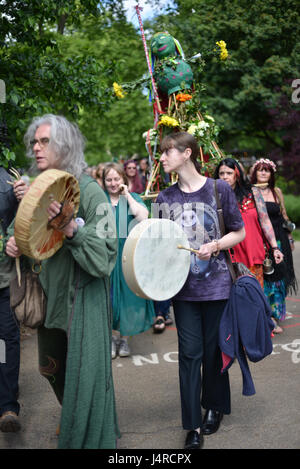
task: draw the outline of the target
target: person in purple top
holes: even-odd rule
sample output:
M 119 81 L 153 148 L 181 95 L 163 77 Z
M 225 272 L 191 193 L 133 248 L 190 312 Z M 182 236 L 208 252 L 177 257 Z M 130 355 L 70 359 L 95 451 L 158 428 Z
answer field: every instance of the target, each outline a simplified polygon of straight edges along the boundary
M 160 193 L 156 201 L 159 208 L 158 217 L 171 219 L 180 225 L 187 235 L 191 246 L 198 252 L 191 255 L 191 261 L 189 275 L 182 289 L 173 299 L 173 304 L 178 336 L 180 389 L 181 395 L 182 423 L 184 429 L 188 431 L 185 442 L 185 449 L 194 449 L 201 448 L 203 444 L 203 434 L 210 434 L 216 432 L 224 414 L 230 414 L 230 389 L 228 373 L 221 375 L 222 361 L 218 341 L 219 325 L 222 313 L 228 300 L 232 283 L 223 252 L 241 242 L 245 236 L 244 226 L 234 193 L 228 184 L 221 180 L 217 180 L 217 188 L 222 206 L 226 231 L 226 235 L 221 238 L 214 188 L 214 180 L 201 175 L 198 161 L 199 147 L 195 138 L 186 132 L 178 132 L 164 137 L 161 146 L 162 154 L 160 160 L 166 173 L 177 172 L 178 182 Z M 202 420 L 201 403 L 206 412 Z

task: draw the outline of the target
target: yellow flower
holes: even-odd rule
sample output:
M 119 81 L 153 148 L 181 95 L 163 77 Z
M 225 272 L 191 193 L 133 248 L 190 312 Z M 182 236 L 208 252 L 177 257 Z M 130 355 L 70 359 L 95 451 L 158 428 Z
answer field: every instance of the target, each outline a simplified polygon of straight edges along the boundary
M 217 41 L 216 43 L 220 48 L 221 49 L 220 54 L 220 59 L 222 60 L 226 60 L 228 56 L 228 52 L 226 46 L 226 42 L 222 40 L 221 41 Z
M 117 97 L 121 99 L 125 97 L 125 95 L 122 88 L 118 83 L 114 82 L 113 85 L 114 92 Z
M 179 126 L 179 122 L 177 120 L 166 115 L 165 115 L 163 116 L 162 116 L 158 124 L 160 125 L 164 125 L 170 127 L 177 127 Z

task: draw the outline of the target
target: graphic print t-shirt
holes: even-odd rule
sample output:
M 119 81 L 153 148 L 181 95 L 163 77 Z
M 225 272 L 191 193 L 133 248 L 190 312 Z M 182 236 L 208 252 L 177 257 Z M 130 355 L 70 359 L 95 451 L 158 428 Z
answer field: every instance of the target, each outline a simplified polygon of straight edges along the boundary
M 203 187 L 196 192 L 188 193 L 181 191 L 177 183 L 160 193 L 156 201 L 159 213 L 159 217 L 171 219 L 181 226 L 188 238 L 191 248 L 198 249 L 204 244 L 221 237 L 220 229 L 217 212 L 217 207 L 214 190 L 214 180 L 208 177 Z M 191 259 L 189 275 L 182 289 L 174 298 L 178 300 L 195 301 L 208 301 L 228 299 L 231 286 L 231 278 L 226 262 L 225 255 L 222 251 L 217 257 L 212 256 L 209 261 L 199 260 L 195 254 L 191 253 Z M 218 180 L 217 185 L 220 200 L 222 207 L 226 232 L 237 231 L 243 227 L 243 222 L 234 193 L 226 181 Z

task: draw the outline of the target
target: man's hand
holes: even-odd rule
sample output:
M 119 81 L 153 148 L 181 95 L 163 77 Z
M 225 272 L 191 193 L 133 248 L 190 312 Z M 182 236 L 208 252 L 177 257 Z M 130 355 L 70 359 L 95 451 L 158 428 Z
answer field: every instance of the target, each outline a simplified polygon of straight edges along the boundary
M 55 200 L 52 201 L 47 210 L 49 216 L 48 219 L 49 226 L 63 233 L 68 237 L 73 237 L 74 233 L 77 229 L 77 224 L 73 218 L 74 210 L 74 204 L 70 202 L 65 202 L 67 203 L 61 204 Z
M 20 201 L 21 201 L 24 196 L 27 192 L 29 188 L 26 184 L 22 179 L 20 179 L 13 184 L 13 188 L 15 196 L 19 202 Z
M 21 252 L 18 247 L 17 248 L 16 242 L 14 237 L 10 237 L 6 245 L 6 254 L 11 257 L 16 258 L 21 256 Z

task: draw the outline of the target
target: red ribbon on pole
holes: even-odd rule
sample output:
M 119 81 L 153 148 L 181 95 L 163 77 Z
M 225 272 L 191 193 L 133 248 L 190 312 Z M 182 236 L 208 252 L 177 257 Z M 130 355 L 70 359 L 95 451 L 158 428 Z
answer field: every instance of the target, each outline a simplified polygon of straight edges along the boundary
M 135 6 L 137 16 L 139 21 L 142 38 L 147 63 L 151 79 L 154 95 L 154 97 L 157 103 L 159 112 L 161 112 L 161 108 L 160 104 L 157 90 L 153 75 L 149 57 L 148 52 L 145 36 L 143 26 L 142 20 L 140 12 L 142 11 L 142 8 L 138 5 Z

